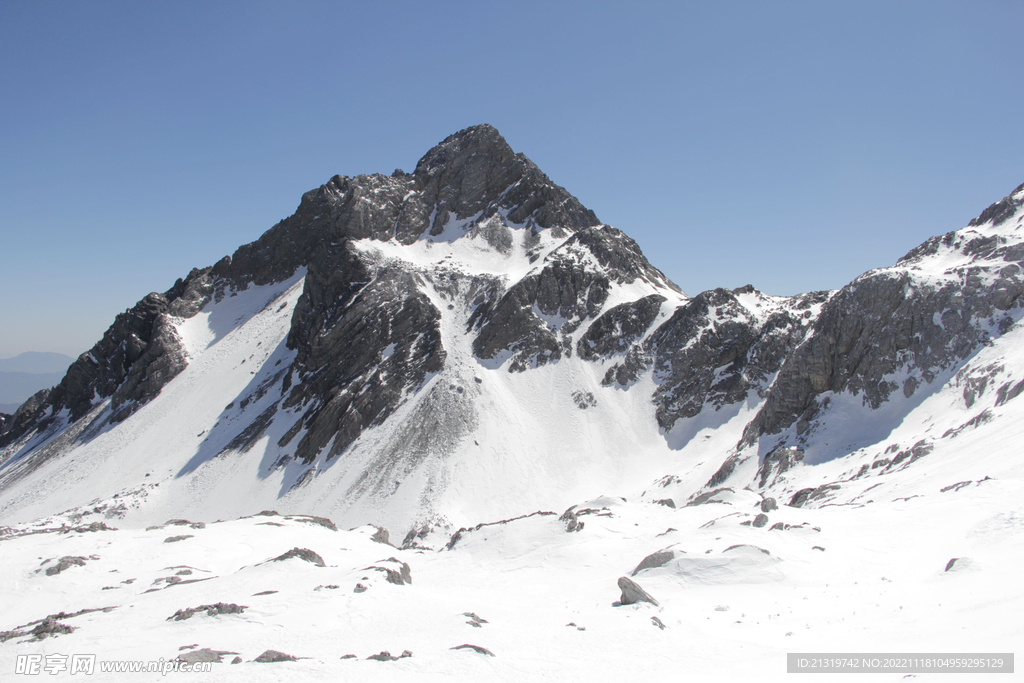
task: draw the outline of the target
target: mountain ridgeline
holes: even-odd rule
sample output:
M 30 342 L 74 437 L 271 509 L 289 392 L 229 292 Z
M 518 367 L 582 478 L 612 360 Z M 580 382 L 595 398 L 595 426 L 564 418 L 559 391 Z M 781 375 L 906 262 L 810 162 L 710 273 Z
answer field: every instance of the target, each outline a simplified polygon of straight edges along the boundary
M 420 160 L 414 171 L 335 178 L 303 196 L 296 213 L 212 266 L 194 270 L 163 293 L 152 293 L 118 317 L 97 344 L 73 363 L 58 386 L 38 393 L 0 423 L 0 515 L 15 516 L 93 497 L 165 482 L 162 510 L 253 512 L 269 505 L 423 529 L 466 517 L 504 514 L 624 481 L 661 479 L 662 496 L 680 504 L 708 489 L 728 485 L 786 489 L 791 470 L 878 447 L 874 477 L 922 458 L 934 447 L 935 434 L 893 450 L 886 439 L 928 396 L 954 385 L 966 405 L 992 410 L 1024 391 L 1023 369 L 1005 364 L 971 365 L 977 353 L 1019 327 L 1024 289 L 1023 185 L 960 231 L 931 239 L 888 268 L 869 271 L 839 291 L 775 298 L 750 287 L 711 290 L 690 298 L 649 263 L 633 240 L 598 218 L 485 124 L 449 136 Z M 45 482 L 64 463 L 69 474 L 62 498 L 51 493 Z M 714 452 L 695 450 L 715 433 L 729 436 Z M 854 417 L 862 429 L 836 437 Z M 110 466 L 120 474 L 100 480 Z

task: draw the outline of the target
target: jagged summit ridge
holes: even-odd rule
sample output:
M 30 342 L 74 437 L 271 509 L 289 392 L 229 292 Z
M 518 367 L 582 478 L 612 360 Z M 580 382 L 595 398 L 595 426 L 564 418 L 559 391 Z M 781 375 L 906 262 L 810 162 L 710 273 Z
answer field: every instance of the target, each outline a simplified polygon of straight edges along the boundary
M 510 223 L 576 230 L 599 225 L 598 218 L 561 187 L 554 184 L 524 155 L 515 153 L 496 129 L 486 123 L 453 134 L 430 151 L 418 162 L 414 175 L 427 203 L 437 207 L 430 234 L 440 234 L 448 220 L 447 212 L 451 212 L 455 219 L 466 219 L 478 214 L 483 221 L 503 210 Z
M 276 225 L 256 241 L 242 247 L 215 267 L 215 275 L 227 276 L 236 281 L 263 284 L 284 279 L 308 261 L 318 246 L 345 240 L 369 239 L 411 244 L 428 236 L 439 236 L 451 222 L 460 221 L 464 232 L 498 217 L 501 224 L 521 225 L 535 231 L 550 229 L 569 232 L 601 224 L 595 215 L 564 189 L 554 183 L 523 155 L 514 153 L 495 128 L 485 124 L 468 128 L 445 139 L 421 158 L 414 173 L 373 174 L 352 177 L 336 176 L 320 187 L 304 194 L 295 214 Z

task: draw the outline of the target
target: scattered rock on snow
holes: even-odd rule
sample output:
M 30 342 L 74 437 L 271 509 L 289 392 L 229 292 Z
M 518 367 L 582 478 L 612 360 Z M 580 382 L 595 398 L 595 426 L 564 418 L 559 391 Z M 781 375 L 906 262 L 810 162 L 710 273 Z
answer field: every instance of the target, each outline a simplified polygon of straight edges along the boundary
M 660 630 L 664 630 L 668 627 L 656 616 L 652 616 L 651 619 L 652 624 L 659 628 Z
M 59 560 L 57 564 L 47 568 L 44 573 L 48 576 L 52 576 L 60 573 L 73 566 L 84 566 L 88 558 L 81 556 L 64 556 Z
M 483 655 L 494 657 L 495 655 L 489 650 L 480 646 L 469 644 L 464 644 L 456 646 L 449 649 L 454 650 L 468 649 L 476 652 Z
M 618 580 L 618 586 L 621 591 L 620 603 L 623 605 L 628 605 L 640 602 L 648 602 L 657 606 L 659 603 L 636 583 L 627 577 L 620 577 Z
M 397 585 L 411 584 L 411 570 L 408 564 L 400 561 L 393 557 L 385 561 L 398 564 L 398 570 L 386 567 L 374 565 L 366 568 L 367 570 L 371 569 L 384 572 L 386 575 L 386 580 L 390 583 Z
M 958 571 L 970 568 L 973 563 L 971 559 L 966 557 L 962 557 L 958 558 L 953 558 L 948 561 L 945 567 L 945 572 Z
M 753 521 L 752 526 L 756 528 L 761 528 L 767 525 L 769 519 L 766 514 L 761 513 L 757 515 Z
M 584 522 L 579 521 L 577 512 L 575 510 L 575 504 L 564 512 L 559 519 L 566 522 L 566 532 L 574 532 L 582 530 L 585 526 Z
M 806 488 L 800 490 L 795 493 L 788 504 L 791 507 L 801 507 L 815 490 L 814 488 Z
M 403 651 L 403 653 L 397 657 L 392 656 L 389 651 L 384 650 L 377 654 L 367 657 L 368 660 L 385 661 L 396 661 L 403 658 L 411 657 L 412 655 L 411 651 L 407 650 Z
M 775 510 L 778 506 L 775 497 L 767 497 L 761 501 L 760 506 L 761 511 L 765 513 Z
M 387 529 L 383 527 L 376 527 L 377 531 L 371 536 L 371 540 L 383 544 L 392 545 L 389 540 L 389 533 Z
M 631 573 L 631 576 L 635 576 L 641 571 L 646 569 L 655 568 L 663 566 L 672 560 L 676 554 L 671 550 L 662 550 L 651 554 L 644 558 Z
M 724 502 L 719 500 L 713 500 L 718 494 L 725 493 L 735 493 L 734 489 L 730 487 L 721 487 L 699 494 L 686 503 L 686 507 L 705 504 L 711 502 L 718 503 Z
M 69 529 L 63 533 L 66 533 L 72 531 L 79 533 L 83 533 L 103 531 L 115 531 L 118 529 L 108 526 L 103 522 L 94 522 L 87 525 L 81 526 Z
M 59 622 L 52 616 L 48 616 L 35 626 L 30 633 L 36 641 L 44 640 L 48 637 L 72 633 L 78 627 L 73 627 Z
M 197 613 L 204 611 L 210 616 L 214 616 L 222 614 L 239 614 L 243 613 L 247 606 L 230 603 L 214 603 L 216 604 L 201 605 L 194 608 L 187 608 L 178 610 L 175 614 L 167 618 L 167 620 L 181 621 L 189 619 Z
M 320 567 L 326 566 L 324 560 L 318 554 L 311 550 L 303 548 L 296 547 L 283 554 L 270 560 L 271 561 L 282 561 L 294 558 L 298 558 L 316 565 Z
M 298 661 L 298 657 L 293 656 L 276 650 L 268 649 L 258 656 L 254 661 L 260 663 L 270 663 L 290 661 Z
M 223 656 L 229 654 L 237 655 L 239 653 L 227 651 L 217 651 L 206 648 L 201 649 L 179 655 L 176 659 L 191 664 L 202 662 L 212 662 L 219 663 L 223 661 Z
M 482 624 L 489 623 L 487 620 L 480 617 L 472 612 L 467 612 L 462 614 L 470 619 L 466 623 L 470 625 L 478 628 L 482 627 Z
M 324 527 L 333 531 L 338 531 L 337 527 L 329 518 L 310 515 L 288 515 L 286 519 L 319 525 Z
M 170 543 L 177 542 L 191 538 L 195 536 L 191 535 L 177 535 L 175 536 L 169 537 L 164 540 L 164 543 Z
M 727 547 L 723 552 L 724 553 L 729 552 L 736 549 L 748 548 L 753 549 L 759 551 L 764 554 L 769 555 L 771 554 L 768 550 L 755 546 L 748 544 L 738 544 Z

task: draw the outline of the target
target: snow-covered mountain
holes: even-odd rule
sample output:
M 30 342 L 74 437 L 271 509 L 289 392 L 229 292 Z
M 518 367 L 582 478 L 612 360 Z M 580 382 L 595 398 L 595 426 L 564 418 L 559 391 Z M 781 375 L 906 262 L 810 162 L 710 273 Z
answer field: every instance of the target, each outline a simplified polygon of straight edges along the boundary
M 595 217 L 485 124 L 454 134 L 424 156 L 413 173 L 336 178 L 304 196 L 296 214 L 211 268 L 195 270 L 164 294 L 152 294 L 118 318 L 97 346 L 76 361 L 61 384 L 23 405 L 0 436 L 3 517 L 22 520 L 147 484 L 163 484 L 137 512 L 139 524 L 185 513 L 200 518 L 247 514 L 268 507 L 309 511 L 354 523 L 379 522 L 404 531 L 427 524 L 451 526 L 516 514 L 525 508 L 566 505 L 623 484 L 640 485 L 672 463 L 691 421 L 708 412 L 728 411 L 765 391 L 785 358 L 802 339 L 828 294 L 779 299 L 753 291 L 713 290 L 691 300 L 646 260 L 634 241 Z
M 335 178 L 304 196 L 295 214 L 211 267 L 199 269 L 120 315 L 95 348 L 75 361 L 59 386 L 34 396 L 0 426 L 0 541 L 19 550 L 12 581 L 37 581 L 30 560 L 41 554 L 86 558 L 66 573 L 91 577 L 87 538 L 103 539 L 118 556 L 138 544 L 154 572 L 171 557 L 141 529 L 181 518 L 206 525 L 173 551 L 220 577 L 199 588 L 174 588 L 213 603 L 256 576 L 283 591 L 291 576 L 254 564 L 288 549 L 260 523 L 236 519 L 271 509 L 292 517 L 278 522 L 320 549 L 340 584 L 365 574 L 373 528 L 326 532 L 295 515 L 319 515 L 346 529 L 371 524 L 390 530 L 395 572 L 403 560 L 438 581 L 466 575 L 481 603 L 507 618 L 502 637 L 524 671 L 538 672 L 525 650 L 572 637 L 591 662 L 628 631 L 602 601 L 620 575 L 633 573 L 663 604 L 641 619 L 646 637 L 629 640 L 638 651 L 656 657 L 648 616 L 657 616 L 658 639 L 685 631 L 712 652 L 759 640 L 732 627 L 747 620 L 719 609 L 725 587 L 762 622 L 780 626 L 729 671 L 754 673 L 801 633 L 800 647 L 841 651 L 832 640 L 846 628 L 876 629 L 880 620 L 938 638 L 932 598 L 943 590 L 972 627 L 971 638 L 942 644 L 1008 643 L 1021 632 L 993 632 L 994 609 L 980 583 L 1003 578 L 1002 564 L 1021 554 L 1023 394 L 1024 185 L 962 230 L 928 240 L 891 267 L 869 271 L 839 291 L 778 298 L 747 287 L 688 296 L 649 263 L 633 240 L 596 217 L 485 124 L 460 131 L 427 153 L 412 173 Z M 916 610 L 897 617 L 896 603 L 868 608 L 844 626 L 818 607 L 778 605 L 829 576 L 836 588 L 815 596 L 842 611 L 884 589 Z M 488 594 L 480 586 L 496 574 L 540 601 L 557 630 L 520 634 L 514 597 Z M 426 632 L 461 592 L 436 582 L 419 595 L 408 631 L 421 648 L 440 648 Z M 603 635 L 565 636 L 564 615 L 581 614 Z M 420 675 L 450 665 L 411 658 L 393 667 Z M 104 589 L 100 574 L 74 585 L 86 594 Z M 123 618 L 145 631 L 145 614 L 125 609 Z M 681 606 L 694 599 L 711 632 Z M 241 652 L 250 622 L 225 649 Z M 871 570 L 849 564 L 866 552 Z M 936 649 L 904 636 L 901 646 Z M 857 646 L 883 651 L 865 634 Z M 323 548 L 362 547 L 354 556 Z M 217 555 L 224 544 L 249 550 Z M 148 658 L 169 654 L 138 646 Z
M 994 205 L 964 230 L 927 241 L 893 267 L 871 271 L 838 292 L 774 298 L 752 289 L 712 290 L 690 299 L 645 259 L 636 243 L 598 218 L 483 124 L 453 135 L 426 154 L 413 173 L 336 178 L 304 196 L 295 214 L 211 268 L 195 270 L 164 294 L 152 294 L 118 318 L 98 344 L 75 362 L 59 385 L 24 404 L 0 432 L 0 514 L 7 519 L 29 519 L 147 484 L 164 486 L 133 514 L 141 523 L 183 514 L 205 519 L 275 507 L 407 530 L 434 522 L 452 526 L 565 504 L 615 489 L 628 490 L 681 466 L 708 474 L 671 489 L 676 503 L 721 484 L 777 486 L 793 463 L 866 462 L 865 477 L 906 465 L 906 449 L 931 450 L 954 425 L 943 421 L 902 444 L 891 435 L 931 397 L 963 391 L 964 422 L 985 423 L 1018 391 L 1019 369 L 987 358 L 1020 319 L 1024 251 L 1017 217 L 1024 189 Z M 716 456 L 699 456 L 709 436 L 716 444 Z

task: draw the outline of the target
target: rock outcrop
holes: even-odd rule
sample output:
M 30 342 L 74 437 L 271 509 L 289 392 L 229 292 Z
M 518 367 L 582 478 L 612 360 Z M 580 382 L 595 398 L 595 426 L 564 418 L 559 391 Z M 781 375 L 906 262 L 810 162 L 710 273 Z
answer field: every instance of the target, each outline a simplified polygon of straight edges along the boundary
M 639 602 L 647 602 L 657 606 L 659 603 L 634 581 L 627 577 L 620 577 L 618 580 L 618 586 L 621 591 L 620 603 L 623 605 L 630 605 Z
M 764 435 L 776 435 L 793 428 L 779 443 L 804 444 L 819 414 L 828 407 L 829 396 L 846 393 L 861 398 L 864 406 L 875 410 L 895 396 L 909 399 L 921 390 L 926 392 L 941 374 L 955 368 L 995 336 L 1005 334 L 1014 323 L 1013 311 L 1021 306 L 1024 293 L 1024 240 L 990 230 L 1006 220 L 1024 201 L 1024 186 L 1017 188 L 1012 195 L 991 206 L 967 228 L 930 239 L 899 260 L 895 266 L 869 271 L 836 293 L 823 306 L 806 340 L 785 360 L 761 410 L 745 431 L 743 443 L 750 445 Z

